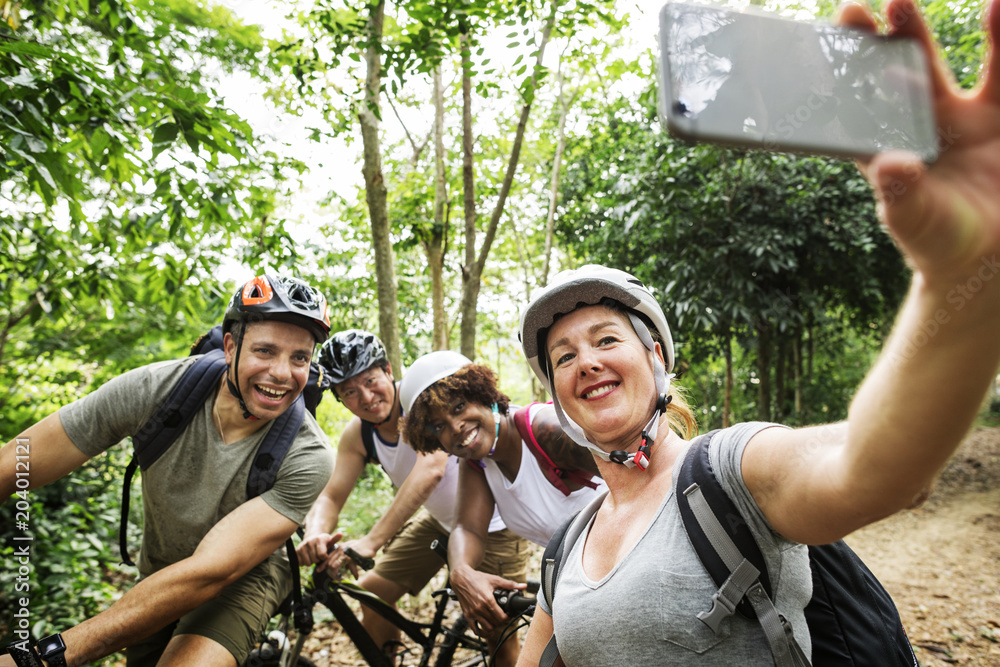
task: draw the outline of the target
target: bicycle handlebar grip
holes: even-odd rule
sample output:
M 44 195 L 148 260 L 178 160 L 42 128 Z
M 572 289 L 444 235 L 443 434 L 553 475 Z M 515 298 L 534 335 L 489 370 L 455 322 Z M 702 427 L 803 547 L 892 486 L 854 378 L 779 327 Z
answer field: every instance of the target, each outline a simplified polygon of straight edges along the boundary
M 446 562 L 448 559 L 448 553 L 447 538 L 442 539 L 436 539 L 431 542 L 430 549 Z
M 498 589 L 494 591 L 494 596 L 499 606 L 510 616 L 517 616 L 536 606 L 536 598 L 523 595 L 522 591 Z
M 350 547 L 345 547 L 344 551 L 345 555 L 352 559 L 354 561 L 364 570 L 370 570 L 375 566 L 374 558 L 362 556 Z

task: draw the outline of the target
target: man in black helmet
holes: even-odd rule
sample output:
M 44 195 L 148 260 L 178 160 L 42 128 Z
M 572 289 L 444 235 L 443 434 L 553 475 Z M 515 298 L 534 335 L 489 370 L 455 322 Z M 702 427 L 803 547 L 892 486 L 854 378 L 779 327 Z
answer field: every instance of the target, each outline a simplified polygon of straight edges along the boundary
M 360 577 L 359 584 L 391 604 L 407 593 L 416 594 L 446 562 L 430 550 L 431 541 L 447 537 L 454 525 L 459 460 L 442 451 L 422 456 L 400 437 L 400 398 L 384 346 L 374 333 L 353 329 L 335 333 L 321 348 L 319 360 L 339 400 L 355 415 L 340 437 L 333 476 L 306 518 L 305 536 L 297 551 L 300 564 L 318 563 L 320 569 L 348 566 L 357 576 L 357 566 L 343 555 L 347 546 L 365 557 L 372 557 L 385 546 L 385 551 L 372 570 Z M 398 490 L 390 507 L 366 535 L 339 545 L 342 533 L 335 533 L 341 510 L 368 462 L 379 462 Z M 531 546 L 508 530 L 495 512 L 486 546 L 486 556 L 480 570 L 518 581 L 525 581 Z M 397 628 L 363 606 L 363 624 L 377 643 L 391 654 L 399 633 Z M 496 664 L 514 664 L 517 642 L 506 642 Z
M 143 471 L 143 540 L 139 560 L 140 581 L 109 609 L 77 626 L 38 642 L 42 655 L 50 665 L 80 665 L 125 648 L 129 666 L 234 666 L 245 661 L 266 622 L 290 589 L 290 569 L 280 548 L 297 527 L 331 474 L 331 463 L 325 435 L 307 411 L 271 487 L 248 500 L 247 481 L 253 458 L 273 422 L 297 402 L 307 380 L 313 350 L 330 332 L 324 296 L 301 281 L 260 276 L 239 287 L 223 318 L 225 366 L 206 401 L 163 454 Z M 34 425 L 0 451 L 0 499 L 22 491 L 15 478 L 15 456 L 30 454 L 31 488 L 55 481 L 144 426 L 199 356 L 180 360 L 157 363 L 130 371 Z M 5 655 L 0 665 L 15 664 Z

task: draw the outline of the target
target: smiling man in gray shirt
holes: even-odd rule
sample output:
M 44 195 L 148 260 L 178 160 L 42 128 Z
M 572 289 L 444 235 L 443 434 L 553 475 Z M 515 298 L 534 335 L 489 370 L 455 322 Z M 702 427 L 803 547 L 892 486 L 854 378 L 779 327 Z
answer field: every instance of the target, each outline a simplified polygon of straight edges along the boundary
M 216 387 L 166 452 L 143 472 L 143 541 L 139 561 L 140 581 L 110 608 L 60 635 L 66 651 L 48 664 L 82 665 L 127 647 L 128 665 L 236 665 L 245 660 L 264 625 L 290 589 L 290 570 L 279 548 L 290 537 L 329 478 L 332 467 L 326 437 L 308 411 L 270 489 L 248 500 L 247 479 L 254 457 L 275 419 L 292 407 L 306 385 L 313 349 L 330 333 L 324 296 L 301 281 L 260 276 L 242 285 L 231 300 L 223 322 L 226 369 Z M 33 426 L 0 450 L 0 498 L 7 498 L 16 490 L 15 467 L 16 447 L 30 447 L 31 487 L 55 481 L 142 427 L 154 415 L 196 357 L 154 364 L 130 371 Z M 0 665 L 13 665 L 11 657 L 3 656 Z

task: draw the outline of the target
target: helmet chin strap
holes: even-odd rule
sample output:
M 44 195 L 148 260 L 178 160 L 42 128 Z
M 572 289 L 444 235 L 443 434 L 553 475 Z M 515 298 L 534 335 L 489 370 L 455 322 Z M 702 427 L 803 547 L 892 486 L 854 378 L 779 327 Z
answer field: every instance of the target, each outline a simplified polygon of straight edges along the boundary
M 232 366 L 233 374 L 235 378 L 235 382 L 231 380 L 227 368 L 226 379 L 230 393 L 238 400 L 240 408 L 243 410 L 243 418 L 246 420 L 258 420 L 259 418 L 253 415 L 247 407 L 241 392 L 238 386 L 238 365 L 240 357 L 246 324 L 242 323 L 240 327 L 240 334 L 238 339 L 236 352 Z
M 553 404 L 563 430 L 574 442 L 590 450 L 598 457 L 605 461 L 617 463 L 630 468 L 638 468 L 643 471 L 648 467 L 651 447 L 655 440 L 658 430 L 659 420 L 671 400 L 668 391 L 673 374 L 668 374 L 662 361 L 654 353 L 654 378 L 657 394 L 657 400 L 652 417 L 642 431 L 639 450 L 633 454 L 625 451 L 617 450 L 609 454 L 588 439 L 581 428 L 564 413 L 557 396 L 553 393 Z M 628 315 L 633 327 L 645 347 L 652 353 L 655 349 L 655 344 L 647 327 L 637 316 L 630 312 Z M 551 371 L 547 364 L 546 369 L 549 380 L 549 386 L 553 386 Z

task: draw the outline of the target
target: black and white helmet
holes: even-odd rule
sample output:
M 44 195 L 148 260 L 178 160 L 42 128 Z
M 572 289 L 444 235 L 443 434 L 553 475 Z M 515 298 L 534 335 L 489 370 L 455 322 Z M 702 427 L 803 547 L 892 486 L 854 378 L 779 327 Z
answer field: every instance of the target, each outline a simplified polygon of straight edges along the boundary
M 564 430 L 575 442 L 590 449 L 603 459 L 643 468 L 648 460 L 648 445 L 655 436 L 659 416 L 665 407 L 674 361 L 674 353 L 671 333 L 661 306 L 647 287 L 639 280 L 627 272 L 598 265 L 586 265 L 576 269 L 563 271 L 554 276 L 550 284 L 536 292 L 521 317 L 519 336 L 526 358 L 533 371 L 549 392 Z M 616 452 L 610 455 L 588 441 L 580 428 L 565 415 L 553 388 L 550 365 L 545 351 L 548 332 L 557 318 L 584 306 L 600 304 L 605 299 L 612 299 L 620 303 L 630 312 L 629 317 L 634 329 L 646 348 L 652 351 L 655 343 L 646 325 L 635 313 L 646 316 L 660 336 L 665 365 L 656 360 L 655 379 L 658 395 L 657 408 L 650 423 L 643 433 L 644 442 L 639 453 L 624 460 L 624 453 Z
M 388 360 L 386 348 L 379 337 L 369 331 L 350 329 L 333 334 L 322 346 L 319 353 L 318 362 L 325 371 L 332 383 L 339 384 L 375 366 L 384 366 Z
M 303 327 L 310 331 L 318 344 L 326 340 L 330 330 L 330 323 L 326 298 L 320 291 L 302 280 L 291 277 L 278 278 L 267 275 L 260 275 L 239 286 L 230 301 L 223 319 L 223 333 L 229 332 L 237 321 L 273 320 L 282 321 Z

